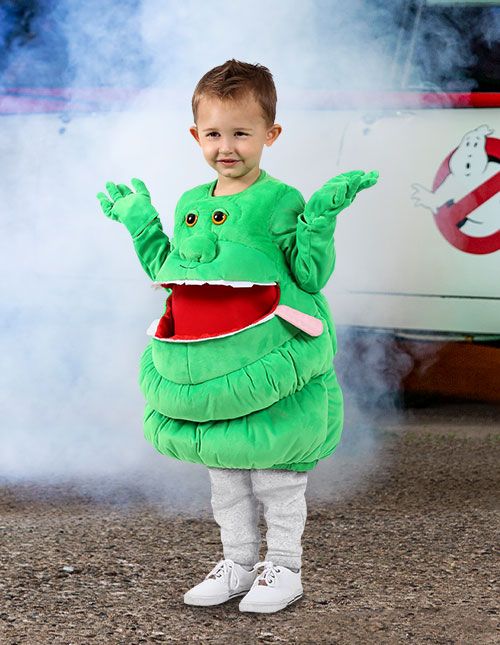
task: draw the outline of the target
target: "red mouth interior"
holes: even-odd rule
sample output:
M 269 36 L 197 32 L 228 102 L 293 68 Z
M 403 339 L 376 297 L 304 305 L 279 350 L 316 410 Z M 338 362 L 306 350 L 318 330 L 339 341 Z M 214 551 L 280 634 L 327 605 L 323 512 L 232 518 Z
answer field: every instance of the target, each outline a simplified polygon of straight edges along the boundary
M 280 293 L 278 285 L 265 286 L 257 285 L 250 287 L 234 287 L 222 285 L 191 285 L 163 284 L 173 291 L 168 299 L 166 312 L 160 321 L 155 334 L 155 338 L 174 340 L 197 340 L 231 334 L 257 323 L 275 310 L 279 302 Z

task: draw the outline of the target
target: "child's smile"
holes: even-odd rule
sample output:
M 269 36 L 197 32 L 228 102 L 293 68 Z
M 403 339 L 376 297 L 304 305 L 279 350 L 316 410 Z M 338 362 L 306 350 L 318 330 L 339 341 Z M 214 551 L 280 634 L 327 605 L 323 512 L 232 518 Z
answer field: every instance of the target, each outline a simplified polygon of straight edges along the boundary
M 223 166 L 228 167 L 232 167 L 238 163 L 239 163 L 240 160 L 236 159 L 220 159 L 217 161 L 223 165 Z

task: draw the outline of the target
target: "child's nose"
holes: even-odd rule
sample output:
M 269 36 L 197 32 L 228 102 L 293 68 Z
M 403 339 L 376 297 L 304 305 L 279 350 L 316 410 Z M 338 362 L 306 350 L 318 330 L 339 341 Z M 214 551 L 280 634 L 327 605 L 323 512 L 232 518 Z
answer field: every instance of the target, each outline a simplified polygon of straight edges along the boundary
M 219 149 L 221 153 L 228 153 L 232 152 L 233 148 L 232 139 L 226 138 L 222 138 L 219 145 Z

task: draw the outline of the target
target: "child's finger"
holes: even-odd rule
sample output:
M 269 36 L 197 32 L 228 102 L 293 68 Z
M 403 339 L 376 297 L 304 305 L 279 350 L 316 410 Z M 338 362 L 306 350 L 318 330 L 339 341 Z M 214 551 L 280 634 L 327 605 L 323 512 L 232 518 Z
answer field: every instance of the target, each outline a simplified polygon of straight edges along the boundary
M 99 192 L 96 196 L 100 203 L 101 207 L 103 211 L 106 216 L 117 221 L 117 217 L 112 214 L 113 203 L 103 192 Z
M 146 186 L 142 180 L 136 178 L 132 178 L 131 183 L 134 188 L 138 194 L 141 194 L 150 197 L 150 194 Z
M 347 186 L 346 195 L 346 200 L 351 201 L 353 200 L 355 196 L 358 191 L 363 178 L 363 174 L 355 174 L 357 175 L 352 175 L 349 179 Z
M 363 178 L 361 182 L 359 187 L 359 191 L 360 191 L 375 185 L 378 181 L 379 173 L 378 171 L 373 171 L 371 172 L 366 174 Z
M 364 173 L 363 171 L 359 171 L 351 171 L 337 175 L 333 177 L 324 184 L 324 187 L 330 186 L 332 187 L 352 181 L 353 178 L 359 175 L 363 175 Z
M 107 182 L 106 184 L 106 188 L 110 196 L 113 201 L 117 201 L 118 199 L 122 198 L 122 195 L 119 189 L 114 182 Z
M 352 170 L 354 171 L 349 171 L 341 174 L 340 177 L 349 179 L 350 180 L 357 177 L 361 177 L 365 175 L 365 172 L 361 170 Z
M 102 208 L 106 214 L 112 209 L 113 203 L 104 192 L 99 192 L 96 196 L 100 203 Z
M 332 196 L 332 201 L 334 206 L 338 206 L 344 203 L 346 198 L 347 189 L 348 187 L 346 181 L 338 184 Z
M 369 188 L 377 184 L 377 181 L 372 179 L 372 180 L 367 181 L 362 183 L 359 188 L 359 191 Z
M 378 180 L 379 176 L 379 171 L 375 170 L 373 171 L 368 172 L 370 173 L 366 173 L 365 178 L 366 179 L 374 180 L 375 182 Z
M 128 195 L 132 194 L 133 191 L 126 185 L 124 184 L 118 184 L 117 186 L 121 193 L 124 197 Z

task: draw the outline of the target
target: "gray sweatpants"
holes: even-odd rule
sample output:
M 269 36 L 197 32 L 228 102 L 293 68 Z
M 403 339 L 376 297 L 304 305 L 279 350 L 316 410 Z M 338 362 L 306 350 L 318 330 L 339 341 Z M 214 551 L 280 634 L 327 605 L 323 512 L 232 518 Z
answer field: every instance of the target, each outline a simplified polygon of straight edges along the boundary
M 275 469 L 259 470 L 248 470 L 209 468 L 212 493 L 211 501 L 215 520 L 220 527 L 225 560 L 230 559 L 242 565 L 251 566 L 258 562 L 261 537 L 258 525 L 259 519 L 259 502 L 263 505 L 264 516 L 267 524 L 267 552 L 266 559 L 276 564 L 297 570 L 301 568 L 301 539 L 306 519 L 306 504 L 304 495 L 307 482 L 307 473 Z

